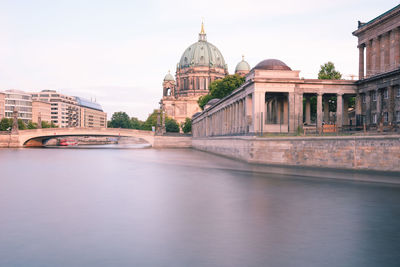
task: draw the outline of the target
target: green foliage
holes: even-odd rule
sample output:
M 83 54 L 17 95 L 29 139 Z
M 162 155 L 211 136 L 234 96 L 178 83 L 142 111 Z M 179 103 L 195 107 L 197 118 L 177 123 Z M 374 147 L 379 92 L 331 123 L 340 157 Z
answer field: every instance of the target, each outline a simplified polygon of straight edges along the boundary
M 323 65 L 320 66 L 320 70 L 318 74 L 318 79 L 324 79 L 337 80 L 342 78 L 342 76 L 340 72 L 336 71 L 334 64 L 335 63 L 333 63 L 329 61 Z
M 142 129 L 143 125 L 144 122 L 140 121 L 138 118 L 134 117 L 133 116 L 130 120 L 130 123 L 131 129 L 135 129 L 139 130 Z
M 244 82 L 245 78 L 236 74 L 234 75 L 228 75 L 224 78 L 213 81 L 210 85 L 210 90 L 208 94 L 199 98 L 198 103 L 202 110 L 204 107 L 211 99 L 218 98 L 220 99 L 228 95 L 234 90 L 241 86 Z
M 176 120 L 172 119 L 173 118 L 166 117 L 165 122 L 165 127 L 167 132 L 179 132 L 179 125 Z
M 0 122 L 0 131 L 6 131 L 12 127 L 13 121 L 11 118 L 3 118 Z
M 50 123 L 46 121 L 43 121 L 41 122 L 42 128 L 57 128 L 59 127 L 52 122 Z
M 190 118 L 186 118 L 184 123 L 182 123 L 181 128 L 182 126 L 182 131 L 185 133 L 190 133 L 192 130 L 192 120 Z
M 156 126 L 157 122 L 157 120 L 158 110 L 154 110 L 153 113 L 151 113 L 143 124 L 142 126 L 142 130 L 147 130 L 151 131 L 152 130 L 152 126 Z
M 112 128 L 131 128 L 131 122 L 129 116 L 124 112 L 117 112 L 113 113 L 111 120 L 108 124 L 109 127 Z
M 37 129 L 38 127 L 37 123 L 33 123 L 32 121 L 29 121 L 27 125 L 27 128 L 30 129 Z
M 19 130 L 26 130 L 27 128 L 26 124 L 20 119 L 18 119 L 18 126 Z

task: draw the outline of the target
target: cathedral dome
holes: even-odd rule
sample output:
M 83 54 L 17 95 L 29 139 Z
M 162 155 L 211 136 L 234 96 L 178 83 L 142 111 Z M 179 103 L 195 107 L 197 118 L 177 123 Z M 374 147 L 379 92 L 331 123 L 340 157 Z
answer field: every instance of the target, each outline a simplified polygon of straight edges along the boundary
M 247 61 L 244 60 L 244 56 L 242 56 L 242 61 L 241 61 L 237 64 L 235 69 L 235 73 L 239 71 L 248 71 L 246 72 L 250 71 L 250 66 Z
M 178 68 L 183 68 L 201 66 L 221 68 L 225 69 L 227 68 L 222 54 L 217 47 L 210 43 L 206 39 L 206 33 L 205 35 L 203 24 L 202 25 L 201 31 L 199 35 L 199 41 L 193 44 L 186 49 L 181 57 Z
M 167 73 L 169 74 L 166 74 L 165 78 L 164 76 L 164 81 L 175 81 L 174 77 L 172 77 L 174 76 L 170 74 L 170 72 Z
M 257 64 L 254 68 L 254 69 L 265 70 L 291 70 L 291 68 L 289 67 L 283 62 L 279 60 L 275 59 L 266 59 Z

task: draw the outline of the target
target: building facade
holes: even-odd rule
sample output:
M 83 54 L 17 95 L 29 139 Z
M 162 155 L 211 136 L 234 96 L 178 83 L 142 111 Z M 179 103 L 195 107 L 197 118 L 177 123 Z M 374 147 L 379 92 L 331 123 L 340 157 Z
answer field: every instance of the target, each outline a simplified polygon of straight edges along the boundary
M 37 123 L 39 122 L 39 119 L 40 117 L 40 121 L 44 121 L 50 123 L 51 123 L 51 104 L 48 102 L 33 100 L 32 103 L 32 122 Z
M 304 79 L 299 77 L 299 71 L 293 70 L 280 60 L 268 59 L 259 63 L 246 75 L 246 79 L 243 85 L 221 100 L 215 101 L 201 113 L 195 114 L 192 120 L 192 131 L 194 137 L 201 137 L 246 134 L 281 133 L 293 133 L 305 124 L 311 124 L 311 119 L 310 97 L 317 96 L 316 128 L 320 131 L 324 122 L 329 123 L 332 119 L 339 128 L 350 122 L 348 115 L 349 99 L 357 95 L 357 88 L 355 81 L 343 80 L 328 80 Z M 330 119 L 329 104 L 329 99 L 334 97 L 337 99 L 335 117 Z M 305 111 L 302 110 L 305 105 Z
M 56 125 L 61 128 L 70 127 L 79 127 L 80 121 L 79 122 L 80 110 L 77 102 L 74 97 L 62 94 L 54 90 L 43 90 L 38 93 L 32 93 L 32 99 L 38 101 L 50 103 L 51 107 L 51 121 Z
M 20 119 L 25 123 L 27 123 L 32 120 L 32 99 L 30 94 L 19 90 L 7 90 L 3 93 L 5 93 L 5 101 L 4 116 L 7 118 L 13 118 L 13 112 L 15 108 L 18 112 L 18 119 Z
M 4 118 L 5 116 L 5 94 L 1 92 L 0 93 L 0 120 Z
M 197 102 L 200 96 L 208 94 L 210 83 L 217 79 L 223 78 L 229 73 L 223 55 L 217 47 L 207 41 L 207 36 L 202 25 L 198 41 L 187 48 L 182 55 L 176 70 L 176 80 L 169 72 L 165 77 L 163 81 L 163 96 L 161 102 L 162 109 L 166 112 L 166 115 L 173 118 L 179 122 L 184 122 L 187 117 L 191 118 L 193 114 L 201 110 Z
M 102 109 L 101 105 L 95 102 L 90 101 L 86 99 L 79 97 L 75 97 L 80 108 L 80 123 L 79 127 L 107 127 L 107 115 Z
M 359 108 L 360 112 L 360 123 L 370 126 L 385 125 L 396 125 L 400 123 L 400 4 L 392 9 L 366 23 L 358 22 L 358 29 L 352 33 L 358 38 L 359 58 L 359 66 L 358 97 L 361 99 Z

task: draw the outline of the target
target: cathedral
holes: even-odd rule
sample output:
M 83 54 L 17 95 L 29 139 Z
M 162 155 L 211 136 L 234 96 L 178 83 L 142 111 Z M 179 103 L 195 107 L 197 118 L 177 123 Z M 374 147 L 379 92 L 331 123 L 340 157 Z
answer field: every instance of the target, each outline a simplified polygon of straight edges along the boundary
M 176 69 L 175 79 L 170 72 L 166 75 L 163 81 L 163 96 L 161 102 L 161 106 L 166 115 L 174 119 L 179 123 L 184 122 L 186 117 L 190 118 L 196 113 L 201 111 L 197 102 L 200 96 L 206 95 L 209 90 L 209 85 L 215 80 L 224 78 L 228 73 L 228 69 L 223 56 L 219 49 L 211 43 L 207 41 L 207 36 L 204 30 L 204 25 L 202 23 L 198 41 L 187 48 L 181 57 Z M 249 64 L 243 59 L 236 65 L 235 73 L 244 76 L 251 70 Z

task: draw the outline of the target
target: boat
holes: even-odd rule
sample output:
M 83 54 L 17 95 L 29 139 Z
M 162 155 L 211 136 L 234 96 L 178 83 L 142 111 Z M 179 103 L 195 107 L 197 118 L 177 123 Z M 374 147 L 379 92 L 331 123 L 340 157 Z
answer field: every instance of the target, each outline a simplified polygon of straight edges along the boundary
M 63 138 L 65 139 L 60 139 L 58 143 L 58 146 L 77 146 L 78 144 L 78 143 L 75 139 L 69 138 Z

